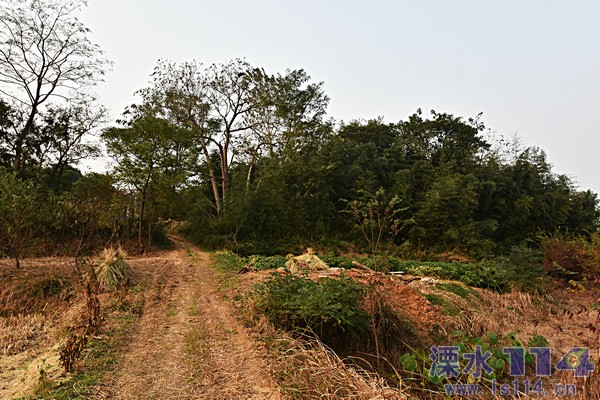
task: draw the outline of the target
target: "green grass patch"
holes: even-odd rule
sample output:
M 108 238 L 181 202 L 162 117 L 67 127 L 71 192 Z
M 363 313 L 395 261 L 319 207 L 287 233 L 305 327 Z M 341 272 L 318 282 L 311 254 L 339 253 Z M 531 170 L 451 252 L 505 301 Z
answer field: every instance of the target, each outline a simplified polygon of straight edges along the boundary
M 428 293 L 423 296 L 424 297 L 432 304 L 440 306 L 443 306 L 445 303 L 444 299 L 437 295 L 432 293 Z
M 464 285 L 457 283 L 441 283 L 436 286 L 446 291 L 453 293 L 465 299 L 469 300 L 471 296 L 477 296 L 476 292 L 472 289 L 464 286 Z
M 219 272 L 224 275 L 231 275 L 236 273 L 243 267 L 247 264 L 247 260 L 244 258 L 239 256 L 232 252 L 226 251 L 218 251 L 213 254 L 213 259 L 214 261 L 212 267 Z
M 453 316 L 456 316 L 460 314 L 461 310 L 458 306 L 447 300 L 438 295 L 429 293 L 423 296 L 432 304 L 440 306 L 445 314 Z

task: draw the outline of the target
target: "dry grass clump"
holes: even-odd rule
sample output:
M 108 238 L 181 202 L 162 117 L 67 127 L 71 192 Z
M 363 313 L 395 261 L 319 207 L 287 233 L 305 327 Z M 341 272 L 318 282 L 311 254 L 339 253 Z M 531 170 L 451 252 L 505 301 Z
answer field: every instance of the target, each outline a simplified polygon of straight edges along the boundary
M 0 354 L 6 356 L 16 354 L 28 348 L 31 341 L 35 339 L 38 335 L 44 331 L 45 318 L 42 314 L 34 313 L 35 314 L 18 315 L 0 318 Z
M 296 339 L 288 337 L 276 340 L 280 350 L 277 362 L 278 366 L 276 373 L 282 391 L 295 399 L 329 399 L 385 400 L 407 399 L 406 395 L 398 389 L 388 386 L 385 381 L 376 374 L 347 364 L 334 352 L 317 339 L 313 338 Z
M 548 313 L 538 306 L 534 305 L 531 295 L 515 289 L 511 292 L 502 294 L 476 289 L 480 294 L 484 307 L 469 310 L 464 308 L 457 319 L 458 326 L 456 328 L 463 330 L 473 337 L 479 337 L 484 335 L 488 332 L 500 333 L 505 332 L 509 332 L 515 329 L 515 321 L 534 321 L 543 317 L 541 313 Z
M 314 253 L 313 248 L 307 248 L 307 252 L 304 254 L 296 257 L 291 254 L 288 255 L 288 260 L 285 264 L 285 266 L 290 272 L 295 273 L 300 269 L 319 270 L 328 270 L 329 266 L 318 257 Z
M 100 286 L 102 289 L 112 291 L 116 290 L 131 276 L 131 269 L 125 261 L 126 253 L 120 246 L 117 248 L 105 248 L 100 254 L 100 258 L 94 265 L 94 270 Z

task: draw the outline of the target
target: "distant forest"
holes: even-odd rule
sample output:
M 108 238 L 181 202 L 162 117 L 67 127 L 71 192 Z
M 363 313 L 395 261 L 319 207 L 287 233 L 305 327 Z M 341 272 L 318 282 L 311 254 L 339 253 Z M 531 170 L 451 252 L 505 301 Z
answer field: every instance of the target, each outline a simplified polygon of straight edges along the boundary
M 7 99 L 0 101 L 0 249 L 4 254 L 19 257 L 23 252 L 83 254 L 109 242 L 128 242 L 140 251 L 165 243 L 165 227 L 174 221 L 186 221 L 180 227 L 193 241 L 210 248 L 226 248 L 245 254 L 283 254 L 309 246 L 333 250 L 370 251 L 376 239 L 378 248 L 408 257 L 454 251 L 476 258 L 494 257 L 520 245 L 533 246 L 542 236 L 563 235 L 587 238 L 597 231 L 600 217 L 597 193 L 579 190 L 568 176 L 554 173 L 544 152 L 540 148 L 519 146 L 517 141 L 494 140 L 479 116 L 465 118 L 442 112 L 418 110 L 407 119 L 393 124 L 378 120 L 339 122 L 327 118 L 328 98 L 321 83 L 314 83 L 304 70 L 289 70 L 282 74 L 271 74 L 240 59 L 221 65 L 158 63 L 149 86 L 138 91 L 140 102 L 127 108 L 117 123 L 101 127 L 104 110 L 96 105 L 58 103 L 38 112 L 27 126 L 27 108 Z M 75 167 L 79 160 L 105 153 L 114 161 L 112 171 L 106 175 L 95 173 L 84 175 Z M 90 133 L 101 128 L 100 141 L 89 140 Z

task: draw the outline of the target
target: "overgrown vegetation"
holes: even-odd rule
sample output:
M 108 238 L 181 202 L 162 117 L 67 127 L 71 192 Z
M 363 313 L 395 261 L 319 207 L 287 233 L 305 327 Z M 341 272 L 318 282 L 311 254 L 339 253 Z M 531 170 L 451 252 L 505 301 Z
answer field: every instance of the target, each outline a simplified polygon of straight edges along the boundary
M 122 347 L 129 333 L 134 320 L 132 314 L 124 314 L 112 316 L 103 329 L 103 336 L 90 338 L 86 348 L 86 356 L 77 370 L 72 374 L 68 380 L 59 384 L 44 377 L 41 369 L 39 382 L 36 391 L 35 399 L 60 400 L 69 400 L 94 395 L 99 385 L 115 363 L 118 350 Z
M 66 372 L 71 372 L 74 366 L 75 361 L 81 356 L 82 352 L 90 340 L 97 332 L 101 326 L 103 318 L 100 307 L 100 303 L 97 295 L 98 291 L 99 283 L 93 269 L 90 268 L 85 287 L 86 306 L 80 318 L 79 324 L 73 328 L 60 352 L 60 361 L 63 367 Z
M 582 279 L 580 278 L 595 279 L 600 278 L 600 233 L 595 233 L 589 241 L 583 238 L 575 238 L 560 236 L 546 237 L 542 239 L 542 245 L 543 256 L 542 265 L 545 271 L 556 277 Z
M 271 323 L 280 328 L 290 331 L 313 332 L 319 336 L 326 343 L 345 337 L 356 339 L 371 331 L 368 314 L 360 306 L 364 302 L 365 288 L 348 278 L 342 276 L 338 278 L 326 278 L 316 281 L 309 279 L 305 276 L 275 274 L 256 288 L 258 298 L 255 306 L 268 317 Z
M 368 400 L 382 398 L 393 400 L 400 400 L 406 398 L 403 390 L 389 386 L 385 381 L 381 380 L 375 371 L 362 368 L 356 365 L 349 365 L 327 346 L 312 337 L 293 337 L 284 335 L 269 343 L 269 350 L 274 355 L 277 368 L 276 380 L 283 392 L 292 398 L 303 399 L 347 399 Z

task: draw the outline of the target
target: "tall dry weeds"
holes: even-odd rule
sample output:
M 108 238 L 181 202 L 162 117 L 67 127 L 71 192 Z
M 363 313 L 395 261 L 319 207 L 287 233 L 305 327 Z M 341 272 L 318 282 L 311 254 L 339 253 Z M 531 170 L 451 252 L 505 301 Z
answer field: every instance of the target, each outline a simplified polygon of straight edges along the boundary
M 26 349 L 35 338 L 46 330 L 45 324 L 46 320 L 43 314 L 36 313 L 30 314 L 21 314 L 5 317 L 0 317 L 0 354 L 6 356 L 16 354 Z
M 284 393 L 295 399 L 307 400 L 312 399 L 325 399 L 329 400 L 340 399 L 373 400 L 378 399 L 408 399 L 407 395 L 397 388 L 392 388 L 377 374 L 358 367 L 345 362 L 333 351 L 316 338 L 294 338 L 280 334 L 278 339 L 273 342 L 274 348 L 278 349 L 276 362 L 278 382 Z
M 500 333 L 514 331 L 516 321 L 531 321 L 532 324 L 539 319 L 541 310 L 539 306 L 534 305 L 530 294 L 515 289 L 511 292 L 502 294 L 486 291 L 482 296 L 483 307 L 475 308 L 464 307 L 461 313 L 455 320 L 456 324 L 456 328 L 464 331 L 472 337 L 483 337 L 487 332 Z
M 94 272 L 94 268 L 90 268 L 90 272 L 87 278 L 85 288 L 86 302 L 86 306 L 81 317 L 81 324 L 72 328 L 72 331 L 60 353 L 60 360 L 66 372 L 72 371 L 76 361 L 80 356 L 83 350 L 87 345 L 90 339 L 100 328 L 102 321 L 102 317 L 99 300 L 97 296 L 99 283 Z

